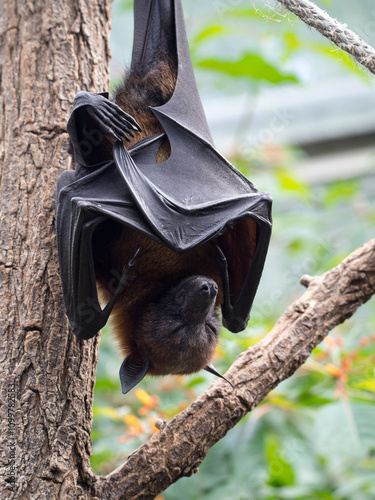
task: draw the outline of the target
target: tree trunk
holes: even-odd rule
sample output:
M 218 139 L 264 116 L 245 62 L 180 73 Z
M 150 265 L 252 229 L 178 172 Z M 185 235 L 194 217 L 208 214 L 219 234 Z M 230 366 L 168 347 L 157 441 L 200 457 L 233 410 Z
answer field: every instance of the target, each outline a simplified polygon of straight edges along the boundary
M 68 140 L 66 124 L 75 94 L 80 90 L 107 90 L 108 86 L 110 12 L 112 3 L 108 0 L 75 1 L 37 0 L 32 2 L 21 0 L 12 2 L 4 0 L 0 5 L 0 80 L 1 84 L 0 103 L 1 210 L 0 255 L 0 347 L 1 351 L 0 374 L 1 455 L 0 498 L 79 498 L 83 491 L 79 483 L 89 484 L 93 474 L 90 470 L 92 406 L 99 338 L 81 343 L 70 333 L 64 311 L 58 270 L 54 220 L 54 193 L 57 177 L 70 166 L 67 151 Z

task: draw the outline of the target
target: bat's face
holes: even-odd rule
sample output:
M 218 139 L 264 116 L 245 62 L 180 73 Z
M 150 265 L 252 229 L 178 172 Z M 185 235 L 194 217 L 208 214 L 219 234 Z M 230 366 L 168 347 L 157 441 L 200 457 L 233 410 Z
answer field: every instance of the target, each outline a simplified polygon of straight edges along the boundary
M 206 367 L 214 353 L 220 329 L 220 323 L 215 310 L 216 299 L 218 291 L 217 284 L 211 279 L 201 276 L 193 276 L 182 281 L 165 293 L 159 301 L 149 304 L 143 314 L 138 326 L 140 330 L 134 334 L 139 339 L 137 348 L 150 362 L 151 366 L 149 373 L 154 375 L 181 374 L 192 373 Z

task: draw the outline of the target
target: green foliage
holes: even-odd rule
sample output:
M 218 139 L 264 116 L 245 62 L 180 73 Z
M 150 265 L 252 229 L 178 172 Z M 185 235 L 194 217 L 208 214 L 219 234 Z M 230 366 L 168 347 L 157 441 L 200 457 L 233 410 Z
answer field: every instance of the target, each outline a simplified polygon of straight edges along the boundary
M 356 198 L 359 194 L 359 184 L 357 179 L 351 179 L 344 181 L 338 181 L 333 184 L 328 186 L 323 195 L 322 200 L 324 207 L 328 209 L 330 207 L 342 203 L 349 203 Z
M 238 60 L 234 61 L 226 60 L 211 59 L 201 60 L 196 66 L 216 71 L 220 71 L 234 77 L 249 78 L 251 79 L 264 80 L 271 83 L 290 82 L 297 82 L 297 78 L 293 75 L 281 73 L 277 68 L 264 60 L 263 58 L 256 54 L 247 53 Z
M 121 0 L 121 2 L 116 2 L 116 6 L 118 10 L 118 12 L 127 12 L 133 8 L 134 1 L 132 0 Z

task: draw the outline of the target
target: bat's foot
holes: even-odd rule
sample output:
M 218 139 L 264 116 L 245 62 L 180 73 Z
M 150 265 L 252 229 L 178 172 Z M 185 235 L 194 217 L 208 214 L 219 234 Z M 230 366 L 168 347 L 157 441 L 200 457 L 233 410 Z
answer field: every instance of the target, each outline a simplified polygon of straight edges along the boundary
M 116 104 L 100 94 L 83 91 L 77 94 L 75 98 L 75 107 L 81 100 L 87 108 L 87 112 L 89 115 L 95 122 L 102 133 L 107 134 L 119 140 L 125 139 L 126 141 L 130 141 L 129 136 L 133 138 L 134 137 L 133 132 L 137 132 L 141 130 L 141 128 L 134 118 L 123 110 Z

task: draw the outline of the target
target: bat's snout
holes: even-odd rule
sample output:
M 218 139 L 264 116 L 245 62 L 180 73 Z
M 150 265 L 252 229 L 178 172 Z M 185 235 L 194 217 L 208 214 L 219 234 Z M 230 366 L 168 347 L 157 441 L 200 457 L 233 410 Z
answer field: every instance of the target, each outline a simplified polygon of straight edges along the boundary
M 206 279 L 205 281 L 204 279 L 200 285 L 200 293 L 210 299 L 214 299 L 216 296 L 218 292 L 218 287 L 216 283 L 214 281 Z
M 203 276 L 194 276 L 186 279 L 177 286 L 174 293 L 174 302 L 180 307 L 182 311 L 189 311 L 190 314 L 199 315 L 201 311 L 203 315 L 207 314 L 207 307 L 210 307 L 216 299 L 218 292 L 218 287 L 215 281 Z

